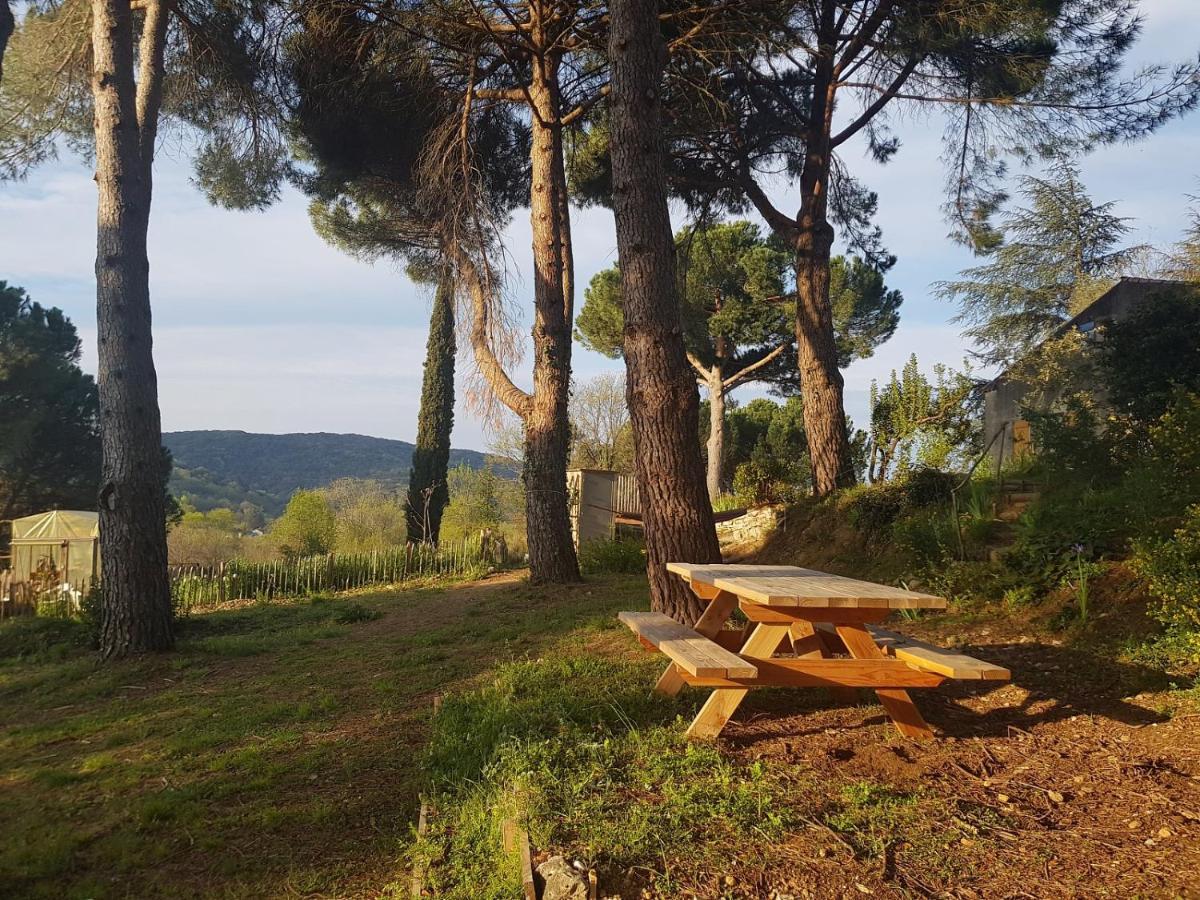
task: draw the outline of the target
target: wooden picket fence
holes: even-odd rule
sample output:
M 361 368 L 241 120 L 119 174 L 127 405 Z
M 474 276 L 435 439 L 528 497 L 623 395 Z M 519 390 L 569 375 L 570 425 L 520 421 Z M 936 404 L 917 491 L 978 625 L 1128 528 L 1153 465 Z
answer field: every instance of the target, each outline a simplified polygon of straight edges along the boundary
M 0 570 L 0 620 L 22 615 L 34 615 L 64 618 L 77 615 L 80 611 L 80 604 L 87 590 L 86 584 L 56 584 L 51 590 L 28 581 L 17 581 L 11 569 Z
M 210 606 L 241 599 L 269 600 L 375 586 L 393 585 L 413 580 L 467 575 L 509 562 L 487 539 L 469 537 L 459 541 L 443 542 L 438 546 L 413 544 L 389 550 L 352 554 L 332 554 L 286 559 L 260 563 L 236 560 L 213 565 L 174 565 L 170 567 L 173 598 L 178 609 Z

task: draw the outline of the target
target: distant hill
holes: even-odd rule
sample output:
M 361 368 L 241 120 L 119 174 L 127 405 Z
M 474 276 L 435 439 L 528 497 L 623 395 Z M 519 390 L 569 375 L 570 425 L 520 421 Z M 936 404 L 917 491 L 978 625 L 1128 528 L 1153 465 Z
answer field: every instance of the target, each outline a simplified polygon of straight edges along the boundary
M 407 484 L 414 445 L 408 442 L 351 434 L 264 434 L 222 430 L 164 432 L 163 443 L 171 450 L 175 465 L 170 489 L 178 496 L 186 493 L 199 510 L 223 506 L 235 507 L 245 500 L 262 507 L 269 516 L 277 515 L 296 489 L 322 487 L 341 477 L 371 479 L 397 486 Z M 486 465 L 487 455 L 473 450 L 451 450 L 450 466 L 464 463 L 476 469 Z

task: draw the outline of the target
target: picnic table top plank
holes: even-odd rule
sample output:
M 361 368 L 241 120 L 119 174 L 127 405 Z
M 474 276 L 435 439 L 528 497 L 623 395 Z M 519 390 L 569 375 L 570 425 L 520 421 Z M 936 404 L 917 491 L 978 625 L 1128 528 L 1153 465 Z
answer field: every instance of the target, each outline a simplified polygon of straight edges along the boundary
M 668 563 L 667 569 L 691 582 L 703 584 L 732 593 L 745 600 L 771 606 L 898 609 L 903 608 L 945 608 L 947 602 L 941 597 L 794 566 L 763 566 L 759 565 Z

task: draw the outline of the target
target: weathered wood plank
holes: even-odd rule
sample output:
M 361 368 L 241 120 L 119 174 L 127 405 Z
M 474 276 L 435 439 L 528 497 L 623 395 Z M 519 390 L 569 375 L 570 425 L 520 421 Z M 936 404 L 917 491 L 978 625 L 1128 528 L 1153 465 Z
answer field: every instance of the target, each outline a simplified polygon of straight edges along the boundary
M 650 642 L 689 674 L 695 676 L 720 677 L 753 677 L 757 671 L 753 665 L 706 637 L 660 613 L 646 612 L 621 612 L 618 617 L 642 639 Z

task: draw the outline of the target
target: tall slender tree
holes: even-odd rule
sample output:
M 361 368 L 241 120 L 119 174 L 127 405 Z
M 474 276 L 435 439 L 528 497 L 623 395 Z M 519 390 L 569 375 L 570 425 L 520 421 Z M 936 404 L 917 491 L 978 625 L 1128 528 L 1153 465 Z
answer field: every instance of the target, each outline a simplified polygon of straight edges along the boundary
M 496 305 L 501 279 L 484 258 L 462 254 L 455 261 L 472 294 L 475 312 L 471 343 L 478 369 L 493 395 L 522 421 L 525 434 L 524 473 L 531 574 L 534 581 L 570 581 L 579 575 L 567 524 L 566 469 L 572 321 L 574 313 L 574 270 L 565 161 L 566 136 L 606 98 L 611 86 L 604 43 L 610 16 L 605 3 L 564 3 L 553 0 L 487 0 L 465 3 L 460 0 L 409 0 L 402 13 L 389 11 L 388 15 L 411 32 L 420 32 L 432 49 L 433 70 L 444 90 L 458 96 L 463 122 L 481 114 L 502 110 L 528 126 L 531 227 L 533 242 L 533 373 L 531 392 L 515 385 L 496 340 L 502 316 Z M 671 48 L 684 55 L 701 58 L 694 50 L 737 5 L 666 3 L 660 18 L 673 33 Z M 478 154 L 437 151 L 440 158 L 479 161 Z
M 152 345 L 147 244 L 152 184 L 151 177 L 162 85 L 167 13 L 163 0 L 147 0 L 135 75 L 134 26 L 129 0 L 96 0 L 93 9 L 93 36 L 96 179 L 98 189 L 97 290 L 98 369 L 102 454 L 102 473 L 99 502 L 103 595 L 99 644 L 105 657 L 171 648 L 173 643 L 171 594 L 167 572 L 166 513 L 160 481 L 162 452 L 161 428 Z
M 417 432 L 407 492 L 406 508 L 408 537 L 410 542 L 437 543 L 443 511 L 449 501 L 447 478 L 451 436 L 454 414 L 454 367 L 456 354 L 453 279 L 444 271 L 438 280 L 430 323 Z
M 698 391 L 687 358 L 674 272 L 675 258 L 667 201 L 660 84 L 666 56 L 655 0 L 613 0 L 610 5 L 612 169 L 614 210 L 624 301 L 624 353 L 627 370 L 627 394 L 634 434 L 636 466 L 643 512 L 652 607 L 686 623 L 696 621 L 704 606 L 665 567 L 668 562 L 718 562 L 721 558 L 698 448 Z
M 430 149 L 451 116 L 456 134 L 460 124 L 453 95 L 442 92 L 422 43 L 390 24 L 364 19 L 353 4 L 328 0 L 307 5 L 299 30 L 288 45 L 288 68 L 295 91 L 290 112 L 297 154 L 307 165 L 296 181 L 312 198 L 310 213 L 316 231 L 327 241 L 359 259 L 374 260 L 384 258 L 407 263 L 410 278 L 435 284 L 416 447 L 409 486 L 407 523 L 409 540 L 436 542 L 443 510 L 448 502 L 447 467 L 454 408 L 456 282 L 451 252 L 458 208 L 446 202 L 443 192 L 427 188 L 425 174 Z M 479 116 L 471 123 L 470 137 L 481 163 L 478 172 L 485 204 L 477 212 L 493 221 L 506 220 L 509 210 L 528 189 L 521 156 L 528 153 L 519 130 L 501 116 Z
M 10 76 L 19 63 L 23 78 L 7 78 L 0 87 L 0 107 L 18 111 L 0 138 L 0 175 L 17 176 L 56 152 L 60 136 L 93 150 L 98 199 L 96 264 L 99 404 L 102 459 L 99 505 L 103 600 L 101 605 L 100 652 L 106 658 L 167 649 L 173 645 L 172 610 L 167 568 L 164 456 L 152 344 L 147 246 L 155 149 L 165 99 L 171 94 L 170 114 L 203 136 L 197 158 L 197 179 L 220 203 L 253 205 L 273 198 L 278 180 L 278 142 L 257 100 L 258 61 L 247 52 L 251 2 L 233 9 L 223 4 L 184 7 L 161 0 L 129 0 L 91 0 L 90 4 L 32 3 L 9 50 Z M 91 129 L 86 129 L 84 112 L 91 112 Z

